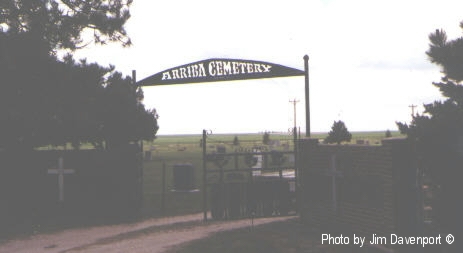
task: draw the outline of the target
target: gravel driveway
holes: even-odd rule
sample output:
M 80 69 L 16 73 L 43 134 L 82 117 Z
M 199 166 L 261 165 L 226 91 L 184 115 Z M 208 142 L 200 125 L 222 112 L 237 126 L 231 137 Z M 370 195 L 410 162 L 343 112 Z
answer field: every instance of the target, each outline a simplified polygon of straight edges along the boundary
M 77 252 L 162 252 L 171 247 L 186 242 L 206 237 L 212 233 L 246 227 L 251 227 L 251 220 L 214 221 L 202 222 L 202 213 L 199 214 L 173 217 L 151 219 L 135 223 L 66 230 L 61 232 L 50 234 L 43 234 L 35 235 L 25 239 L 11 240 L 0 244 L 0 252 L 30 253 Z M 254 225 L 258 225 L 295 218 L 292 216 L 285 217 L 279 217 L 259 218 L 254 220 Z

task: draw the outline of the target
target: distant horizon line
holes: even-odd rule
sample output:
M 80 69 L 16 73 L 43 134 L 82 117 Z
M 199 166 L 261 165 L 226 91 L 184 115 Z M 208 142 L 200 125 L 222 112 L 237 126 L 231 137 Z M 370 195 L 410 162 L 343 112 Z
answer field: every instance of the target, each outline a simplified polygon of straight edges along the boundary
M 233 134 L 240 135 L 247 135 L 262 134 L 266 132 L 270 133 L 271 134 L 283 134 L 287 135 L 288 133 L 289 132 L 277 131 L 261 131 L 257 132 L 227 132 L 229 133 L 222 132 L 216 133 L 212 132 L 213 135 L 235 135 Z M 201 133 L 167 133 L 165 134 L 156 134 L 156 136 L 186 136 L 197 135 L 201 135 Z M 387 129 L 385 130 L 368 130 L 360 131 L 362 130 L 356 131 L 348 131 L 351 133 L 382 133 L 387 131 Z M 324 132 L 320 131 L 318 132 L 313 132 L 310 134 L 314 134 L 318 135 L 323 134 L 328 134 L 329 131 Z M 398 130 L 388 130 L 392 133 L 396 133 L 401 132 Z M 301 131 L 300 134 L 305 136 L 305 132 Z

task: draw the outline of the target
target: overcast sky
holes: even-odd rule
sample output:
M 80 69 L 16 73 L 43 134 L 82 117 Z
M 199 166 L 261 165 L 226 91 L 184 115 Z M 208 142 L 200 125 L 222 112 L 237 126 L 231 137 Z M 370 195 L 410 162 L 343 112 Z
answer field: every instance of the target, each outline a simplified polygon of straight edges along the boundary
M 264 61 L 304 70 L 303 55 L 309 55 L 311 122 L 312 132 L 328 132 L 334 120 L 343 120 L 350 131 L 385 130 L 397 130 L 396 121 L 408 122 L 411 118 L 409 105 L 418 105 L 417 111 L 422 112 L 422 105 L 443 98 L 431 82 L 440 80 L 440 69 L 429 62 L 425 53 L 428 48 L 428 35 L 436 29 L 446 29 L 449 38 L 460 37 L 462 32 L 458 25 L 462 19 L 463 1 L 447 0 L 430 1 L 416 0 L 300 0 L 275 1 L 239 0 L 229 1 L 207 0 L 171 0 L 167 1 L 135 0 L 131 8 L 132 16 L 126 27 L 134 45 L 129 48 L 123 48 L 117 44 L 105 46 L 91 46 L 78 52 L 76 56 L 105 65 L 112 64 L 126 75 L 131 75 L 131 70 L 136 70 L 138 80 L 173 67 L 210 58 L 231 58 Z M 160 129 L 158 134 L 178 134 L 201 133 L 202 129 L 209 129 L 216 133 L 241 132 L 284 131 L 293 126 L 293 107 L 289 100 L 298 99 L 296 124 L 305 130 L 304 93 L 304 77 L 299 77 L 196 84 L 145 87 L 145 106 L 158 110 Z

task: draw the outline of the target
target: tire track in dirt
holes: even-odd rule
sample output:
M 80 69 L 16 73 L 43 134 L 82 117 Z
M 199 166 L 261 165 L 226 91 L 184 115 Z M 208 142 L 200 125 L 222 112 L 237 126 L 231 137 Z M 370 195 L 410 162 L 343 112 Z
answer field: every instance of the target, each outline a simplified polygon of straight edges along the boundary
M 35 235 L 25 239 L 11 240 L 4 243 L 0 244 L 0 252 L 28 252 L 44 253 L 57 252 L 61 253 L 84 252 L 161 252 L 173 246 L 186 242 L 206 237 L 212 233 L 246 227 L 251 227 L 251 220 L 247 219 L 243 220 L 237 220 L 202 222 L 202 213 L 190 215 L 164 218 L 151 219 L 135 223 L 106 226 L 102 226 L 80 229 L 73 229 L 51 234 L 45 234 Z M 287 220 L 295 217 L 293 216 L 285 216 L 281 217 L 273 217 L 254 219 L 255 226 L 272 222 Z

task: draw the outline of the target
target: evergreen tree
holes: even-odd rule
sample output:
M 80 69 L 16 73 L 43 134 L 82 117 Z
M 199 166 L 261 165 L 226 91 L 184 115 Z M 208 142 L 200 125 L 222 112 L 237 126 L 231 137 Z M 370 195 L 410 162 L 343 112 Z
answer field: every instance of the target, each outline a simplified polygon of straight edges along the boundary
M 439 136 L 439 138 L 449 138 L 447 136 L 454 136 L 460 134 L 463 127 L 463 87 L 462 83 L 463 79 L 463 37 L 449 41 L 444 30 L 437 30 L 429 35 L 430 43 L 430 48 L 426 53 L 432 63 L 439 65 L 444 75 L 440 82 L 435 82 L 432 84 L 439 89 L 446 100 L 442 101 L 436 101 L 433 103 L 424 105 L 425 110 L 423 114 L 415 116 L 410 124 L 402 123 L 398 123 L 399 130 L 414 139 L 421 139 L 432 136 Z M 463 30 L 463 21 L 460 25 Z
M 268 145 L 270 142 L 270 133 L 266 131 L 265 131 L 263 135 L 263 141 L 262 139 L 263 144 Z
M 389 138 L 392 137 L 392 134 L 390 130 L 388 129 L 385 133 L 385 138 Z
M 238 136 L 235 135 L 234 139 L 233 140 L 233 144 L 234 146 L 238 146 L 239 145 L 239 141 Z
M 89 64 L 84 60 L 77 62 L 69 55 L 60 61 L 48 51 L 49 47 L 48 43 L 27 32 L 19 34 L 0 33 L 0 118 L 0 124 L 3 128 L 0 132 L 0 149 L 26 149 L 46 145 L 62 145 L 66 143 L 72 143 L 77 149 L 81 143 L 92 143 L 96 146 L 102 147 L 102 141 L 117 143 L 140 139 L 152 140 L 158 128 L 156 112 L 145 109 L 142 103 L 143 95 L 142 91 L 134 87 L 131 79 L 115 71 L 113 66 L 103 67 L 93 63 Z
M 127 35 L 124 26 L 130 15 L 129 10 L 132 0 L 116 0 L 112 1 L 94 0 L 87 1 L 75 0 L 51 0 L 41 1 L 19 0 L 6 0 L 0 2 L 0 122 L 2 128 L 0 135 L 0 149 L 26 149 L 46 145 L 60 145 L 70 143 L 77 149 L 81 143 L 91 143 L 101 148 L 104 141 L 112 147 L 138 139 L 153 140 L 158 128 L 156 110 L 146 110 L 142 103 L 143 91 L 134 87 L 131 79 L 115 71 L 113 66 L 103 67 L 96 64 L 89 64 L 84 60 L 76 62 L 70 54 L 61 59 L 56 58 L 56 51 L 66 49 L 69 53 L 92 42 L 103 44 L 110 42 L 119 42 L 124 46 L 130 45 L 130 39 Z M 93 40 L 86 41 L 82 35 L 89 30 L 93 36 Z
M 338 145 L 342 142 L 347 141 L 345 142 L 350 142 L 352 138 L 351 134 L 348 130 L 343 121 L 339 120 L 340 121 L 334 121 L 331 130 L 326 138 L 325 138 L 324 142 L 329 144 L 333 143 L 337 143 Z
M 131 44 L 130 38 L 128 37 L 124 27 L 125 23 L 130 17 L 129 8 L 133 0 L 114 0 L 110 1 L 96 0 L 90 0 L 86 1 L 78 0 L 48 0 L 44 1 L 18 0 L 2 0 L 0 3 L 0 27 L 2 31 L 11 34 L 18 34 L 27 32 L 43 39 L 48 43 L 49 48 L 53 50 L 64 49 L 74 50 L 82 47 L 92 42 L 84 40 L 82 33 L 86 31 L 93 35 L 93 42 L 101 44 L 105 44 L 109 42 L 119 42 L 126 46 Z
M 439 191 L 434 200 L 433 209 L 433 219 L 445 230 L 453 233 L 459 231 L 463 225 L 460 215 L 463 210 L 456 202 L 460 197 L 462 186 L 460 177 L 462 156 L 458 154 L 457 147 L 462 144 L 463 116 L 463 36 L 449 41 L 444 30 L 437 30 L 429 35 L 430 44 L 427 54 L 431 62 L 441 67 L 443 76 L 440 82 L 434 82 L 433 85 L 437 87 L 445 98 L 445 100 L 423 105 L 425 109 L 424 114 L 414 116 L 411 123 L 397 123 L 400 131 L 405 134 L 416 143 L 419 156 L 421 161 L 419 165 L 425 172 Z M 461 252 L 461 249 L 454 248 L 448 252 Z M 460 26 L 463 30 L 463 21 Z

